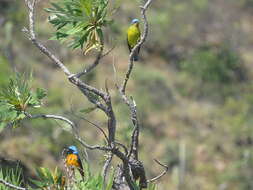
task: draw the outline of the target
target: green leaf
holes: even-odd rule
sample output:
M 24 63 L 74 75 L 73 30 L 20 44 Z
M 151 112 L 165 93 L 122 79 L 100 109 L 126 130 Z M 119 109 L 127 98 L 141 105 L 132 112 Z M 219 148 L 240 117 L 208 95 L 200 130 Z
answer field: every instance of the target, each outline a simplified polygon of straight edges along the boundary
M 100 39 L 100 41 L 102 44 L 104 40 L 103 36 L 103 33 L 101 29 L 102 28 L 99 28 L 95 31 L 97 32 Z
M 48 184 L 46 184 L 41 181 L 36 180 L 32 179 L 29 179 L 32 183 L 41 188 L 48 186 L 46 185 Z
M 41 168 L 36 168 L 36 174 L 41 180 L 46 181 L 47 180 L 46 177 L 45 177 L 43 172 Z

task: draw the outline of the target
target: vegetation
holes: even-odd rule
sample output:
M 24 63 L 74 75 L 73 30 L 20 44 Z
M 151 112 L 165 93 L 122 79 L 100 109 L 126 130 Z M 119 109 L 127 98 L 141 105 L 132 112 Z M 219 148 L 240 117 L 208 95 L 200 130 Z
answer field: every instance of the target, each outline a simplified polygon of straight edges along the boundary
M 252 189 L 253 164 L 252 95 L 253 91 L 252 80 L 252 42 L 252 0 L 225 1 L 167 0 L 156 0 L 147 13 L 150 24 L 150 34 L 146 44 L 140 49 L 141 61 L 136 63 L 128 87 L 129 94 L 134 97 L 138 107 L 140 122 L 142 126 L 140 140 L 140 157 L 146 167 L 147 178 L 151 178 L 160 172 L 160 168 L 154 164 L 153 158 L 158 158 L 169 165 L 170 172 L 158 182 L 157 190 L 183 189 L 192 190 L 198 189 L 209 190 L 217 189 L 242 190 Z M 88 142 L 95 143 L 104 139 L 87 122 L 76 115 L 86 118 L 97 123 L 105 129 L 107 121 L 98 109 L 92 109 L 93 105 L 88 102 L 83 102 L 83 98 L 77 90 L 68 85 L 63 75 L 24 38 L 24 34 L 20 32 L 27 21 L 27 15 L 22 1 L 12 2 L 5 0 L 0 2 L 0 83 L 6 92 L 10 83 L 9 76 L 16 72 L 22 73 L 28 70 L 33 70 L 33 81 L 29 85 L 29 93 L 16 105 L 25 105 L 26 97 L 35 97 L 37 104 L 29 103 L 27 109 L 36 113 L 55 113 L 68 116 L 80 126 L 80 135 L 85 136 Z M 131 136 L 131 122 L 128 117 L 129 111 L 126 106 L 122 105 L 114 86 L 115 81 L 121 81 L 127 68 L 128 52 L 125 43 L 125 32 L 131 18 L 140 18 L 138 7 L 140 1 L 122 1 L 112 16 L 112 9 L 106 9 L 105 22 L 101 23 L 103 37 L 95 38 L 88 38 L 80 43 L 80 39 L 86 34 L 75 25 L 75 30 L 69 31 L 74 21 L 57 30 L 58 26 L 63 23 L 65 17 L 54 17 L 59 8 L 67 9 L 64 3 L 71 2 L 66 0 L 61 5 L 56 1 L 42 1 L 38 10 L 36 27 L 42 42 L 47 45 L 74 71 L 92 62 L 94 52 L 100 50 L 101 44 L 107 44 L 104 48 L 116 44 L 116 48 L 103 60 L 98 68 L 82 78 L 93 85 L 104 88 L 104 81 L 108 78 L 108 84 L 115 108 L 115 114 L 119 119 L 118 140 L 127 144 Z M 65 146 L 77 143 L 69 133 L 61 128 L 68 129 L 63 123 L 41 119 L 25 122 L 14 130 L 10 127 L 5 127 L 0 134 L 0 154 L 12 159 L 21 160 L 34 175 L 38 167 L 50 168 L 49 171 L 54 171 L 56 165 L 62 170 L 60 153 Z M 88 151 L 91 174 L 90 180 L 101 185 L 102 181 L 98 171 L 102 166 L 101 153 Z M 4 110 L 7 103 L 14 114 L 1 116 L 1 126 L 8 120 L 19 120 L 23 111 L 20 106 L 18 111 L 5 101 Z M 37 98 L 37 88 L 47 89 L 47 96 L 42 99 Z M 49 38 L 57 40 L 57 33 L 63 33 L 65 38 L 58 34 L 58 40 L 65 42 L 61 46 L 54 41 L 48 41 Z M 5 177 L 6 181 L 19 185 L 15 180 Z M 69 48 L 64 46 L 76 44 L 74 52 Z M 42 100 L 44 105 L 38 109 L 36 105 L 41 105 Z M 94 44 L 89 46 L 89 39 Z M 94 47 L 90 52 L 87 47 Z M 114 73 L 113 64 L 117 72 Z M 83 48 L 82 52 L 77 48 Z M 14 82 L 13 85 L 20 85 Z
M 12 184 L 17 186 L 21 186 L 23 182 L 22 176 L 22 172 L 18 166 L 17 168 L 13 169 L 5 170 L 4 172 L 1 168 L 0 173 L 0 178 L 7 181 Z M 9 188 L 4 185 L 0 184 L 0 189 L 3 190 L 12 190 L 12 188 Z

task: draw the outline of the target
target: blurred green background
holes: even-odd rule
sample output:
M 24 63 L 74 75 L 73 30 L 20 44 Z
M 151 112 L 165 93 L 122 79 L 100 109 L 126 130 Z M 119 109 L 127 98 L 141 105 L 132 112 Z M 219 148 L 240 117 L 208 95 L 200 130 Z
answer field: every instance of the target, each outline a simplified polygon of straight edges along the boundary
M 140 141 L 140 157 L 147 169 L 147 177 L 151 178 L 160 172 L 161 168 L 152 160 L 156 158 L 169 165 L 170 169 L 167 175 L 158 182 L 158 190 L 182 189 L 193 190 L 199 189 L 206 190 L 224 190 L 248 190 L 253 189 L 253 91 L 252 76 L 253 68 L 252 64 L 253 58 L 253 0 L 154 0 L 147 14 L 150 25 L 150 31 L 147 41 L 141 50 L 141 61 L 136 63 L 127 91 L 136 99 L 142 126 Z M 78 119 L 70 113 L 74 110 L 77 114 L 80 110 L 91 106 L 77 89 L 68 82 L 62 72 L 52 65 L 50 60 L 39 52 L 20 30 L 27 25 L 27 15 L 23 0 L 0 0 L 0 85 L 7 84 L 9 76 L 16 72 L 22 72 L 33 71 L 35 79 L 33 85 L 47 89 L 48 96 L 42 108 L 37 111 L 41 113 L 52 113 L 64 115 L 76 121 L 80 128 L 80 133 L 89 143 L 103 143 L 102 135 L 86 122 Z M 63 124 L 52 121 L 40 120 L 26 121 L 22 127 L 14 129 L 6 129 L 0 133 L 0 155 L 6 158 L 21 160 L 33 173 L 35 167 L 47 167 L 52 168 L 60 164 L 62 147 L 76 143 L 72 136 L 60 128 Z M 105 79 L 108 79 L 118 123 L 117 139 L 128 144 L 132 128 L 128 109 L 121 101 L 114 86 L 115 81 L 121 81 L 127 68 L 128 62 L 128 54 L 125 32 L 131 18 L 141 18 L 140 11 L 138 7 L 142 1 L 134 0 L 122 1 L 117 2 L 121 5 L 113 15 L 114 21 L 110 29 L 106 33 L 106 49 L 116 45 L 115 50 L 102 60 L 98 68 L 84 79 L 89 83 L 99 88 L 103 88 Z M 87 56 L 83 56 L 80 50 L 73 51 L 54 41 L 49 40 L 54 30 L 47 20 L 48 14 L 42 9 L 49 6 L 49 0 L 43 0 L 37 5 L 36 30 L 41 41 L 51 49 L 69 67 L 72 72 L 77 72 L 85 66 L 91 63 L 94 58 L 92 52 Z M 101 167 L 103 162 L 102 153 L 88 151 L 94 173 Z M 97 123 L 106 128 L 106 117 L 98 110 L 83 116 Z M 113 63 L 118 71 L 116 77 L 113 69 Z

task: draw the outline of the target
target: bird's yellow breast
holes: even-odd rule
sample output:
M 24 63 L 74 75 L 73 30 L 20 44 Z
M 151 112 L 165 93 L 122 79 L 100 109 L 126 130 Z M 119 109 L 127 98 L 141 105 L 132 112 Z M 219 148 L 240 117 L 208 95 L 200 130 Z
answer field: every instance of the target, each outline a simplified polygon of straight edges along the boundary
M 127 31 L 127 37 L 129 46 L 132 48 L 135 46 L 140 38 L 140 30 L 137 24 L 134 24 L 130 26 Z
M 70 166 L 80 167 L 78 160 L 78 156 L 75 154 L 68 154 L 66 158 L 66 163 L 69 167 Z

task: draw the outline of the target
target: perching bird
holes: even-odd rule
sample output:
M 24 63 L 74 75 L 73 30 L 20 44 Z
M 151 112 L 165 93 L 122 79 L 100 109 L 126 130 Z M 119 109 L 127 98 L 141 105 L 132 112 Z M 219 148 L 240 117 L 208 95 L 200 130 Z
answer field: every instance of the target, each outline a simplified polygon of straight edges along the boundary
M 83 168 L 79 155 L 77 147 L 72 145 L 73 146 L 69 146 L 66 152 L 66 165 L 69 166 L 75 167 L 78 168 L 79 171 L 82 177 L 84 177 L 84 173 Z
M 137 19 L 133 19 L 131 23 L 131 26 L 128 28 L 127 33 L 127 42 L 130 53 L 132 50 L 138 42 L 140 39 L 141 33 L 139 27 L 139 20 Z M 133 57 L 133 61 L 138 61 L 138 57 L 140 49 L 140 47 L 139 47 Z

